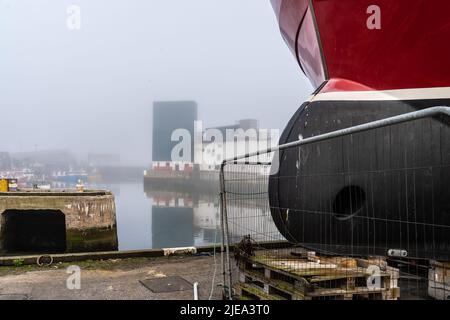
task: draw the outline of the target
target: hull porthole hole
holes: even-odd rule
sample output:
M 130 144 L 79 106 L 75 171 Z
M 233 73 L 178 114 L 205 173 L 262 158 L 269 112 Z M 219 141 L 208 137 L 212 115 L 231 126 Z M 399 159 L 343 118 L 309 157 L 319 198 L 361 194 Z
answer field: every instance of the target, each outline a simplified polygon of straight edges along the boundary
M 345 221 L 350 219 L 357 215 L 363 208 L 366 202 L 366 197 L 365 193 L 363 189 L 357 186 L 351 185 L 353 186 L 347 186 L 340 190 L 336 196 L 333 203 L 333 214 L 335 218 L 341 221 Z

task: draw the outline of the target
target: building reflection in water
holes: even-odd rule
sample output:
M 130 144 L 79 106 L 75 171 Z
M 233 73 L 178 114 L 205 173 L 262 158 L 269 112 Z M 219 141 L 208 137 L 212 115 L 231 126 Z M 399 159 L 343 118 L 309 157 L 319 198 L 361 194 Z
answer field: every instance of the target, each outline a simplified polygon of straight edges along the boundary
M 191 188 L 176 188 L 179 190 L 153 190 L 147 187 L 144 190 L 147 196 L 152 202 L 152 248 L 158 248 L 195 246 L 211 244 L 220 240 L 218 235 L 219 219 L 219 214 L 218 195 L 213 192 L 209 193 L 205 192 L 199 192 Z

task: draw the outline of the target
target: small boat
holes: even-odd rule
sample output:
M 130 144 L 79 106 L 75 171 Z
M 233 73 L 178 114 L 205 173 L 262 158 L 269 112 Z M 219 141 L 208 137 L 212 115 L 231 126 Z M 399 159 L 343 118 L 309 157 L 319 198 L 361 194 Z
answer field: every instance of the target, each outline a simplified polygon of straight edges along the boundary
M 51 189 L 51 185 L 49 184 L 39 184 L 41 185 L 37 185 L 37 189 L 42 190 L 49 190 Z
M 80 181 L 84 183 L 88 183 L 88 174 L 84 172 L 62 172 L 64 173 L 59 172 L 52 177 L 55 181 L 65 183 L 71 185 L 75 185 Z

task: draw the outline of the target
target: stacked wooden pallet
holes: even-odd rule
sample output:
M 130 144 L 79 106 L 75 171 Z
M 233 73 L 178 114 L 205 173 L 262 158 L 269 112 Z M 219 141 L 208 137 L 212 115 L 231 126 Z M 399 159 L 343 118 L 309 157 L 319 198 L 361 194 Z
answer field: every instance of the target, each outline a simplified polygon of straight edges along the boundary
M 428 292 L 429 296 L 439 300 L 450 300 L 450 262 L 445 262 L 431 261 L 428 276 Z
M 388 266 L 385 259 L 381 258 L 362 259 L 337 256 L 320 256 L 313 252 L 298 248 L 256 251 L 253 255 L 241 258 L 238 262 L 239 268 L 239 281 L 235 288 L 238 295 L 241 299 L 271 300 L 276 299 L 301 300 L 330 299 L 343 299 L 347 300 L 362 299 L 395 300 L 401 295 L 398 286 L 399 270 Z

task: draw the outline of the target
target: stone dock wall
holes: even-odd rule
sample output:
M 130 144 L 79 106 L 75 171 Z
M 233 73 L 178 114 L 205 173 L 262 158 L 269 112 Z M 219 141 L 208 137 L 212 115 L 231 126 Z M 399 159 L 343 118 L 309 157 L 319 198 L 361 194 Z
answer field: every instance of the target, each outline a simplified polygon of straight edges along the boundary
M 118 246 L 116 219 L 116 212 L 114 196 L 110 191 L 59 192 L 52 191 L 46 192 L 40 192 L 30 191 L 28 192 L 16 192 L 0 193 L 0 252 L 3 248 L 4 240 L 4 228 L 6 220 L 3 214 L 8 210 L 15 210 L 19 215 L 21 210 L 25 211 L 34 210 L 59 210 L 64 214 L 66 227 L 66 252 L 72 252 L 117 250 Z

